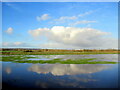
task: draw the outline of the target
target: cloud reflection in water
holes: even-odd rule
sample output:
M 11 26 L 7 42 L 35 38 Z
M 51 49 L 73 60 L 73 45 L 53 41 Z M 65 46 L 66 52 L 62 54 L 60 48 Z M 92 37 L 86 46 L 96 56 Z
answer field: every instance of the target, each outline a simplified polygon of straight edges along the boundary
M 81 74 L 92 73 L 101 71 L 105 69 L 107 69 L 111 67 L 110 65 L 96 65 L 88 64 L 90 65 L 86 64 L 80 64 L 82 65 L 78 64 L 50 64 L 44 65 L 36 64 L 31 66 L 28 68 L 28 72 L 29 71 L 35 72 L 39 74 L 43 73 L 41 74 L 52 73 L 54 75 L 60 76 L 63 75 L 72 75 Z

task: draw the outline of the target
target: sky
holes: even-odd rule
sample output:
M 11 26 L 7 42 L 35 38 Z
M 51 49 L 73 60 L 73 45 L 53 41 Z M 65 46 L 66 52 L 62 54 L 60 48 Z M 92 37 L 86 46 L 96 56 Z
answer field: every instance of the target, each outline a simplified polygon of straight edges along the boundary
M 15 47 L 20 48 L 46 48 L 65 49 L 74 49 L 93 48 L 97 49 L 106 48 L 117 48 L 118 46 L 118 3 L 116 2 L 3 2 L 2 5 L 2 30 L 3 40 L 2 47 L 15 48 Z
M 119 2 L 119 0 L 0 0 L 3 2 Z

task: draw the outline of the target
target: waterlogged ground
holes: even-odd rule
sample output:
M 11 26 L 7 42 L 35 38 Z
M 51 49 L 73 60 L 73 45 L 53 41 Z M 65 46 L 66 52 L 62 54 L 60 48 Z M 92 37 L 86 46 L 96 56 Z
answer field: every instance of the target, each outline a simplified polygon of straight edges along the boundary
M 98 54 L 94 55 L 3 55 L 2 57 L 2 61 L 7 62 L 12 61 L 10 62 L 23 63 L 37 63 L 46 64 L 44 63 L 53 64 L 57 63 L 62 64 L 114 64 L 118 62 L 118 55 L 116 54 Z
M 118 55 L 116 54 L 102 54 L 98 55 L 41 55 L 33 56 L 35 55 L 19 56 L 3 56 L 3 61 L 0 61 L 0 65 L 2 62 L 2 75 L 3 89 L 6 88 L 35 88 L 33 89 L 38 88 L 117 88 L 118 86 L 118 64 L 116 63 L 112 64 L 106 63 L 108 64 L 58 64 L 60 63 L 54 64 L 45 63 L 39 64 L 41 63 L 25 62 L 17 62 L 20 61 L 25 61 L 29 60 L 36 61 L 42 60 L 47 61 L 51 60 L 60 59 L 61 61 L 72 60 L 88 60 L 89 62 L 93 62 L 97 60 L 100 61 L 114 62 L 118 62 Z M 9 60 L 4 60 L 7 59 Z

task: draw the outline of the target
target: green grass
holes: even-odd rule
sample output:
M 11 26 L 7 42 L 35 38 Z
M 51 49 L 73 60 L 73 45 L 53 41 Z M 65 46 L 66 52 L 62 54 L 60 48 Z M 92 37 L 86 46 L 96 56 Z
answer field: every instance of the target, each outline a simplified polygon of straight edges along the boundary
M 36 57 L 29 57 L 23 56 L 25 57 L 21 56 L 23 57 L 19 56 L 9 56 L 5 57 L 2 57 L 2 61 L 4 62 L 8 62 L 21 63 L 34 63 L 47 64 L 45 63 L 49 64 L 53 64 L 57 63 L 62 64 L 115 64 L 118 62 L 106 61 L 93 61 L 91 60 L 96 60 L 96 58 L 82 59 L 70 60 L 72 59 L 63 60 L 60 58 L 55 59 L 51 60 L 28 60 L 26 59 L 33 58 L 38 58 Z
M 98 61 L 88 62 L 95 59 L 92 58 L 91 59 L 87 59 L 73 60 L 69 60 L 71 59 L 63 61 L 61 60 L 54 60 L 56 59 L 50 60 L 39 60 L 35 61 L 31 60 L 23 61 L 14 61 L 17 63 L 34 63 L 47 64 L 45 63 L 52 64 L 58 63 L 61 64 L 115 64 L 118 62 L 114 62 L 102 61 Z
M 39 58 L 37 57 L 31 57 L 29 56 L 30 57 L 26 56 L 19 55 L 21 56 L 10 56 L 2 57 L 2 59 L 0 60 L 5 61 L 12 61 L 21 60 L 25 60 L 31 58 Z

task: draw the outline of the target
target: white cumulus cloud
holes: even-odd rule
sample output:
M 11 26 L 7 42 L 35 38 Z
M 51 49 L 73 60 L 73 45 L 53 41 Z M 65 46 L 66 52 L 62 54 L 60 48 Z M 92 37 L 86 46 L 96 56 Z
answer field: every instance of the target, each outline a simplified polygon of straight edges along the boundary
M 50 19 L 51 17 L 50 18 L 49 14 L 42 14 L 44 15 L 38 16 L 36 18 L 38 21 Z
M 5 31 L 7 34 L 12 34 L 13 33 L 13 29 L 14 28 L 10 27 Z
M 103 31 L 91 28 L 83 28 L 69 27 L 59 26 L 55 26 L 51 28 L 41 28 L 33 30 L 30 30 L 28 31 L 34 38 L 38 38 L 38 36 L 45 36 L 48 40 L 49 41 L 48 45 L 52 43 L 54 44 L 55 42 L 55 47 L 57 44 L 58 48 L 61 48 L 65 46 L 70 47 L 77 48 L 75 47 L 80 48 L 117 48 L 117 39 L 112 38 L 112 36 L 110 39 L 110 33 L 108 32 L 103 32 Z M 46 45 L 47 47 L 47 44 Z
M 49 28 L 39 28 L 34 30 L 30 30 L 27 32 L 33 36 L 33 37 L 37 37 L 43 35 L 44 35 L 48 32 Z

